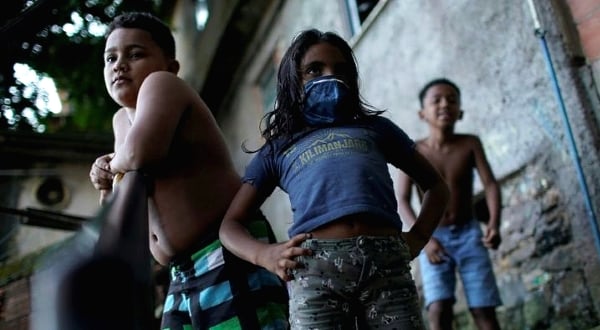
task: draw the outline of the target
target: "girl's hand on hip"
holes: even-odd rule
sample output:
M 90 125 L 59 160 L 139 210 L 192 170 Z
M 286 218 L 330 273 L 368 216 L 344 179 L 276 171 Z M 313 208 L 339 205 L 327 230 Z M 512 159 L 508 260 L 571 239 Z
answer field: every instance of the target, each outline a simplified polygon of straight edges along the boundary
M 287 241 L 270 245 L 264 254 L 260 263 L 263 267 L 279 276 L 282 280 L 287 281 L 293 280 L 292 270 L 298 268 L 302 268 L 303 264 L 294 260 L 298 256 L 312 255 L 312 250 L 300 247 L 300 244 L 311 237 L 311 234 L 307 233 L 302 234 L 298 234 Z

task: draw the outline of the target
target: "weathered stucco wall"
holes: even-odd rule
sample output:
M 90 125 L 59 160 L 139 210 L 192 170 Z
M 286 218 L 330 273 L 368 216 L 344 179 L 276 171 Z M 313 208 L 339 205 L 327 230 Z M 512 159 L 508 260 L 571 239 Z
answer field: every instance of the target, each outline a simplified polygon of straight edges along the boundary
M 45 176 L 33 177 L 21 180 L 18 199 L 16 207 L 21 210 L 32 208 L 52 212 L 59 212 L 69 215 L 87 218 L 95 215 L 100 208 L 99 202 L 99 195 L 90 182 L 89 177 L 90 164 L 65 164 L 59 165 L 52 169 L 51 173 L 60 178 L 64 186 L 65 197 L 62 202 L 52 206 L 43 205 L 35 196 L 37 189 Z M 15 260 L 29 254 L 37 251 L 69 237 L 75 234 L 73 230 L 54 229 L 38 226 L 16 223 L 14 227 L 15 232 L 11 237 L 11 242 L 9 251 L 11 260 Z M 46 164 L 38 164 L 39 167 L 44 168 Z
M 499 311 L 504 329 L 587 329 L 600 324 L 600 255 L 594 244 L 594 236 L 570 146 L 539 38 L 534 33 L 533 21 L 527 2 L 456 0 L 450 2 L 388 0 L 359 37 L 352 39 L 359 64 L 363 96 L 375 106 L 388 109 L 387 115 L 415 139 L 426 136 L 428 127 L 418 119 L 418 89 L 430 79 L 442 76 L 452 79 L 461 87 L 465 117 L 456 127 L 456 131 L 477 134 L 481 137 L 491 165 L 502 185 L 503 208 L 502 227 L 503 242 L 499 250 L 491 252 L 504 302 Z M 226 135 L 240 174 L 251 155 L 241 152 L 240 143 L 246 139 L 251 147 L 259 147 L 258 123 L 262 114 L 261 92 L 257 83 L 260 72 L 268 65 L 276 63 L 296 32 L 309 26 L 334 31 L 351 40 L 341 1 L 304 0 L 276 2 L 272 15 L 256 38 L 254 51 L 246 56 L 250 59 L 228 110 L 219 120 Z M 597 97 L 591 64 L 576 68 L 571 67 L 557 18 L 568 13 L 557 12 L 550 2 L 538 1 L 539 14 L 573 132 L 592 202 L 597 214 L 600 201 L 597 117 Z M 263 207 L 282 239 L 291 218 L 289 203 L 283 193 L 277 191 Z M 472 328 L 472 322 L 466 313 L 464 301 L 459 293 L 457 306 L 459 328 Z M 415 262 L 415 274 L 419 285 L 418 266 Z

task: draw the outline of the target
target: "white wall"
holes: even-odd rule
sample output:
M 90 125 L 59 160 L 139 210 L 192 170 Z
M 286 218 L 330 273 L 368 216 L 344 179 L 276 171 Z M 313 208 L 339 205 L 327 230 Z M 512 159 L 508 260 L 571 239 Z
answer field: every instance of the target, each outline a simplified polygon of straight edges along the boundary
M 52 169 L 53 174 L 61 178 L 66 192 L 66 197 L 64 202 L 52 207 L 45 206 L 38 201 L 35 196 L 36 189 L 39 185 L 44 177 L 43 175 L 29 178 L 22 182 L 22 185 L 17 208 L 22 210 L 30 207 L 32 208 L 64 213 L 70 215 L 85 217 L 93 217 L 99 209 L 99 194 L 94 188 L 89 179 L 89 173 L 90 167 L 86 164 L 65 164 Z M 25 224 L 21 224 L 16 226 L 16 232 L 15 243 L 16 251 L 11 251 L 10 258 L 18 258 L 27 254 L 33 252 L 69 237 L 74 233 L 73 231 L 47 228 Z

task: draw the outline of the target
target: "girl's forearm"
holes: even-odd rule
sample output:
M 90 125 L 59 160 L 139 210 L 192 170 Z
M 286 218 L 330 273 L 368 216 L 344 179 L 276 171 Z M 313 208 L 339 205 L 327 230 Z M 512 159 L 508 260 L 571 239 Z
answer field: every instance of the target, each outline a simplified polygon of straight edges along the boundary
M 420 211 L 417 217 L 417 221 L 410 231 L 412 235 L 419 238 L 419 241 L 423 242 L 423 246 L 425 245 L 438 225 L 445 211 L 449 198 L 449 191 L 447 185 L 443 180 L 439 180 L 437 183 L 424 193 Z
M 256 265 L 262 266 L 259 259 L 260 253 L 265 244 L 260 241 L 255 239 L 240 222 L 231 220 L 229 221 L 224 220 L 219 231 L 220 240 L 224 247 L 238 257 Z

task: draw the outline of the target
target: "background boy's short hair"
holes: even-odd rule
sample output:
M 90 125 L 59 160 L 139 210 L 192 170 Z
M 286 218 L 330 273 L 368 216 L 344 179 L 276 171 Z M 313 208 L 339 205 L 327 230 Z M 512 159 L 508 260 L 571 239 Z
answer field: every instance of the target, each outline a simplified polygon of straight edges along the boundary
M 418 94 L 421 107 L 423 106 L 423 101 L 426 93 L 430 87 L 440 84 L 445 84 L 451 86 L 457 93 L 460 98 L 461 93 L 460 89 L 454 82 L 446 78 L 437 78 L 430 81 L 426 84 L 423 87 Z

